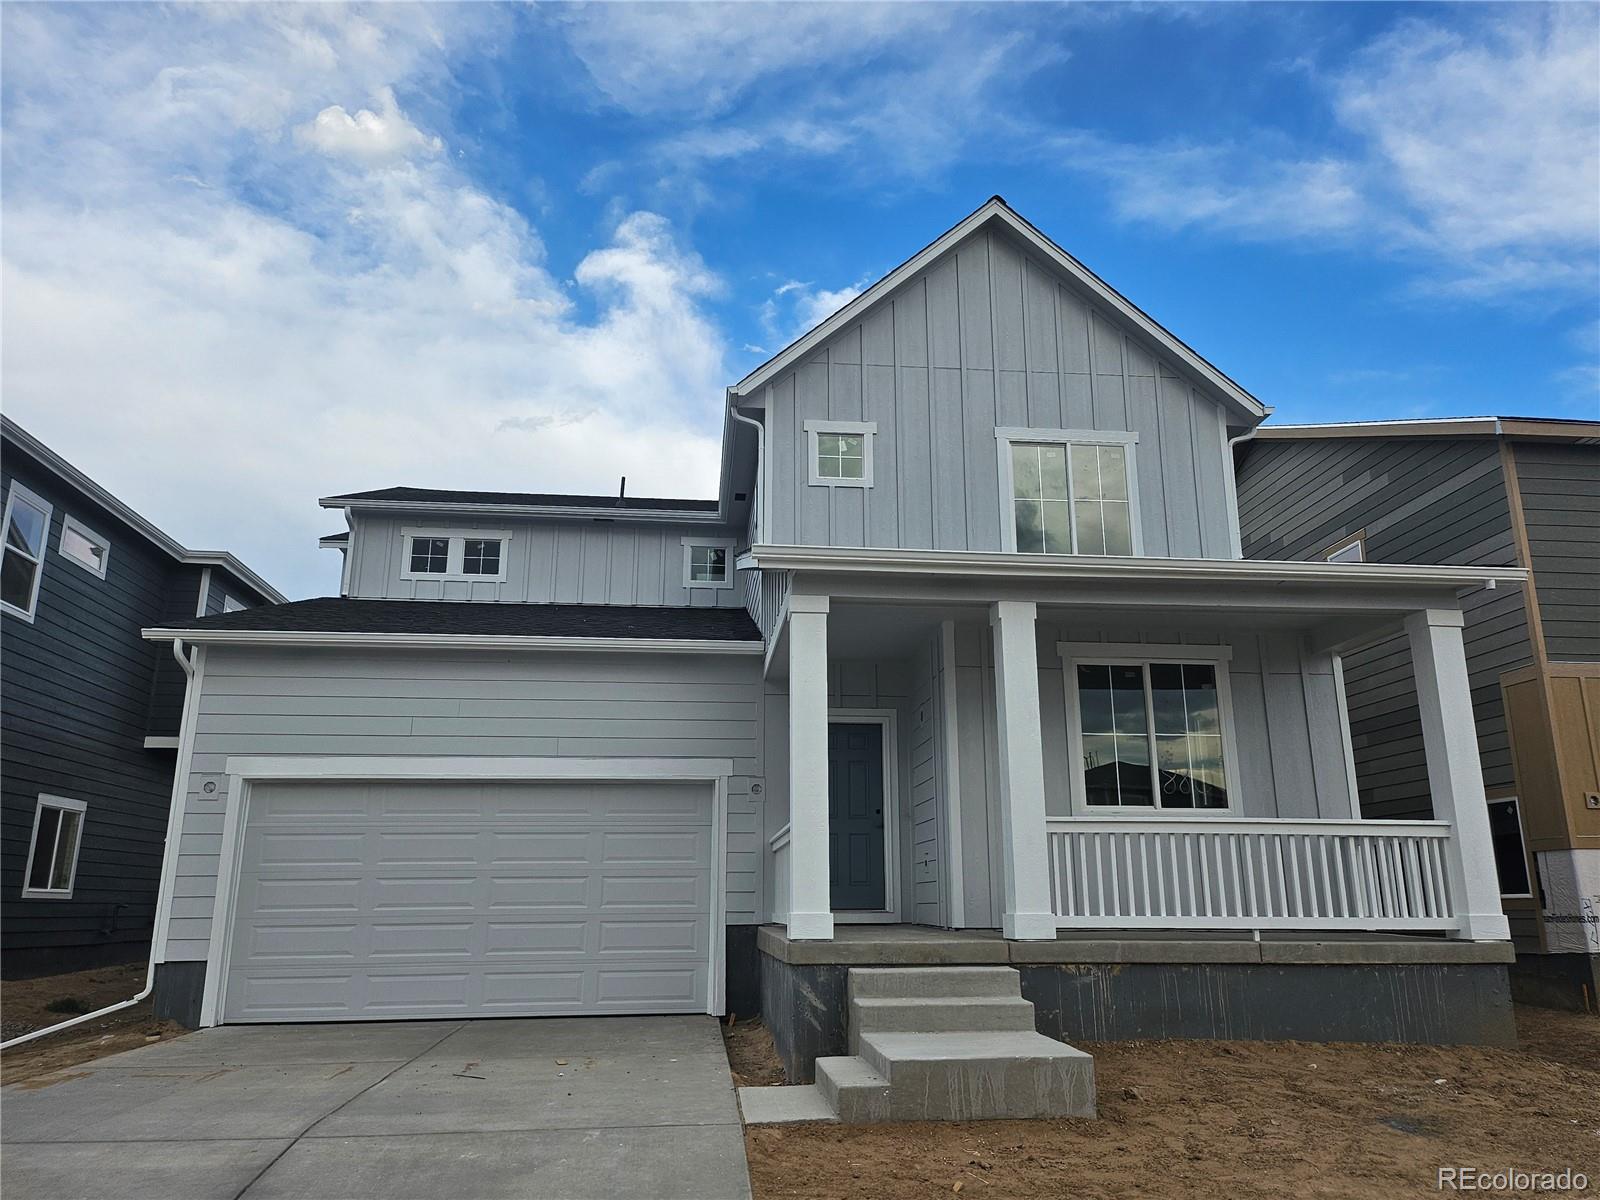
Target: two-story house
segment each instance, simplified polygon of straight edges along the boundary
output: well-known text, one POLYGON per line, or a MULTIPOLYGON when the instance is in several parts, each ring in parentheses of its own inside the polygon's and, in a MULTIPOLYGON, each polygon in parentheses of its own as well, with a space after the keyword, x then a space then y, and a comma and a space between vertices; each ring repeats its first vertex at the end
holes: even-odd
MULTIPOLYGON (((1502 900, 1519 954, 1511 980, 1519 999, 1593 1011, 1600 1002, 1600 423, 1546 419, 1485 417, 1266 427, 1236 447, 1244 547, 1247 557, 1362 563, 1450 563, 1521 566, 1532 572, 1525 588, 1477 591, 1463 601, 1468 672, 1502 900)), ((1388 637, 1344 659, 1360 811, 1371 818, 1427 818, 1432 807, 1416 691, 1404 640, 1388 637)))
POLYGON ((193 672, 179 751, 189 782, 157 940, 161 1009, 193 1023, 596 1013, 763 1012, 797 1080, 848 1048, 851 970, 874 964, 1014 966, 1039 1030, 1057 1036, 1263 1036, 1467 1040, 1511 1037, 1505 963, 1510 957, 1466 687, 1461 594, 1522 583, 1521 568, 1265 562, 1242 557, 1229 443, 1265 419, 1263 405, 995 198, 727 391, 719 495, 704 501, 395 489, 325 498, 348 522, 341 596, 163 625, 148 636, 177 644, 193 672), (1361 819, 1339 655, 1397 633, 1414 660, 1432 805, 1429 821, 1361 819))
POLYGON ((7 418, 0 418, 0 484, 3 488, 4 561, 0 571, 0 643, 4 657, 0 826, 0 967, 8 979, 137 959, 149 947, 171 799, 185 678, 167 647, 142 639, 140 630, 158 622, 220 614, 285 599, 229 553, 186 550, 7 418))

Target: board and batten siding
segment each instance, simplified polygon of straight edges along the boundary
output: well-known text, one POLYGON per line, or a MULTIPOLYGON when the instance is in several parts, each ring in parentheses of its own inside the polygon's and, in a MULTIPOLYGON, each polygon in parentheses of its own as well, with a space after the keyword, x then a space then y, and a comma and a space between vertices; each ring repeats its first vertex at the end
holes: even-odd
POLYGON ((485 519, 476 521, 419 516, 396 519, 358 514, 352 536, 348 595, 354 598, 447 600, 694 607, 743 607, 743 588, 684 587, 683 537, 742 540, 734 527, 613 520, 552 519, 547 522, 485 519), (510 532, 504 582, 413 580, 401 578, 405 563, 405 529, 451 530, 470 538, 475 530, 510 532))
POLYGON ((763 853, 761 798, 750 786, 763 776, 760 656, 627 655, 623 654, 294 651, 210 646, 207 652, 178 857, 166 961, 200 961, 207 955, 223 829, 227 758, 237 756, 427 756, 712 757, 733 759, 733 774, 728 781, 727 923, 756 922, 763 853))
MULTIPOLYGON (((1057 643, 1106 643, 1121 648, 1132 645, 1231 647, 1227 666, 1232 703, 1230 726, 1238 753, 1227 765, 1233 813, 1253 817, 1349 819, 1353 809, 1332 655, 1307 654, 1298 635, 1237 630, 1200 631, 1134 626, 1064 625, 1041 619, 1037 630, 1041 728, 1048 818, 1071 816, 1071 792, 1080 777, 1070 757, 1068 723, 1078 718, 1069 706, 1067 682, 1057 643)), ((1000 790, 992 636, 986 626, 966 622, 957 626, 955 673, 964 896, 968 926, 998 926, 1001 917, 1000 790)), ((1182 662, 1181 649, 1160 657, 1182 662)))
POLYGON ((1552 661, 1600 662, 1600 447, 1512 441, 1512 447, 1546 652, 1552 661))
MULTIPOLYGON (((1367 561, 1416 564, 1517 565, 1517 555, 1498 443, 1492 439, 1401 438, 1259 440, 1248 447, 1238 477, 1242 537, 1246 558, 1312 560, 1358 533, 1363 533, 1367 561)), ((1398 634, 1344 656, 1343 664, 1362 811, 1367 818, 1431 818, 1432 810, 1414 675, 1407 638, 1398 634)), ((1491 793, 1514 788, 1513 763, 1499 677, 1534 661, 1524 596, 1520 587, 1504 587, 1472 593, 1461 601, 1466 617, 1464 636, 1484 781, 1491 793)))
POLYGON ((762 535, 767 542, 856 547, 1000 551, 1003 512, 996 429, 1004 426, 1137 433, 1136 489, 1147 556, 1234 558, 1224 414, 1221 407, 1047 266, 1002 232, 976 232, 761 390, 769 424, 772 530, 762 535), (877 423, 871 488, 810 486, 805 421, 823 419, 877 423))

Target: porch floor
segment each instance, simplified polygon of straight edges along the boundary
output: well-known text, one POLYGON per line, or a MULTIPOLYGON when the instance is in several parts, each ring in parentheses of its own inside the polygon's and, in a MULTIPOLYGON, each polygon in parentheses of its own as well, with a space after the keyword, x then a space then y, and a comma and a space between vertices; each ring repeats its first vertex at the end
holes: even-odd
POLYGON ((1511 963, 1515 956, 1510 942, 1472 942, 1439 937, 1353 931, 1332 932, 1264 930, 1258 941, 1247 932, 1194 930, 1062 930, 1053 941, 1007 941, 997 930, 954 930, 918 925, 836 925, 831 941, 790 940, 783 925, 763 925, 758 934, 759 950, 788 964, 892 965, 1169 963, 1227 963, 1305 965, 1511 963))

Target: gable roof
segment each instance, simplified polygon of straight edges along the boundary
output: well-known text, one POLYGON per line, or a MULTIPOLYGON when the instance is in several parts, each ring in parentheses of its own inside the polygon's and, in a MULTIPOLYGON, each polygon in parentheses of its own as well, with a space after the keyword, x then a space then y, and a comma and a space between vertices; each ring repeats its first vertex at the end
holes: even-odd
POLYGON ((1255 431, 1254 440, 1304 440, 1350 438, 1396 438, 1429 437, 1452 438, 1501 436, 1571 442, 1581 444, 1600 444, 1600 422, 1573 420, 1558 418, 1497 416, 1468 416, 1464 417, 1410 419, 1262 426, 1255 431))
POLYGON ((1267 417, 1269 409, 1021 216, 998 194, 804 335, 759 366, 728 390, 733 397, 747 396, 841 330, 859 320, 865 312, 961 242, 991 222, 1000 224, 1067 276, 1095 300, 1134 328, 1163 352, 1186 368, 1211 394, 1253 425, 1267 417))
POLYGON ((128 526, 159 549, 180 563, 225 569, 270 603, 283 602, 287 598, 230 552, 214 550, 189 550, 142 516, 7 417, 0 417, 0 434, 34 458, 39 464, 128 526))

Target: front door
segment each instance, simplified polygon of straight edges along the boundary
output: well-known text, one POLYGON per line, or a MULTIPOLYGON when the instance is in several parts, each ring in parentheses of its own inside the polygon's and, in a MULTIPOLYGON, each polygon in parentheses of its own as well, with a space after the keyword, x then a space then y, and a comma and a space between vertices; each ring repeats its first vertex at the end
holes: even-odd
POLYGON ((829 729, 829 807, 831 908, 836 911, 881 911, 886 909, 883 750, 883 726, 870 723, 831 723, 829 729))

